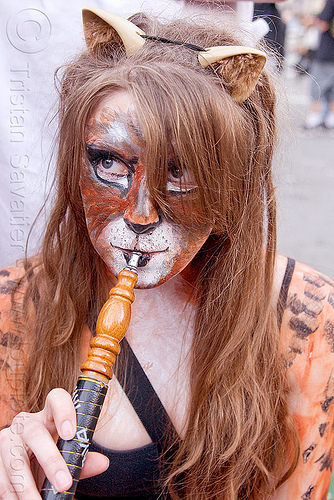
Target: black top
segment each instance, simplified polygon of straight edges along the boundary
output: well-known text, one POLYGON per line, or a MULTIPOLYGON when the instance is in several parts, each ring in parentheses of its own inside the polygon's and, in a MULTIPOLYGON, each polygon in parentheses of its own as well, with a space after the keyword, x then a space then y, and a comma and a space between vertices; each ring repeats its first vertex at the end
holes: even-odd
POLYGON ((327 0, 324 8, 318 16, 319 19, 326 22, 330 25, 328 30, 321 34, 319 46, 316 53, 316 60, 323 61, 334 62, 334 0, 327 0))
POLYGON ((79 500, 91 500, 103 498, 107 500, 132 499, 143 500, 153 500, 158 498, 160 492, 158 485, 160 470, 159 472, 160 451, 156 443, 152 443, 140 448, 127 451, 114 451, 103 447, 93 442, 90 447, 90 451, 96 451, 102 453, 108 457, 110 462, 109 468, 103 473, 90 478, 81 480, 78 485, 75 497, 79 500))
MULTIPOLYGON (((117 361, 117 378, 151 438, 153 443, 136 449, 125 451, 114 451, 92 442, 90 450, 100 452, 107 456, 110 461, 109 468, 103 473, 93 477, 81 480, 78 485, 76 496, 77 500, 96 500, 100 499, 111 500, 133 499, 142 500, 169 499, 168 493, 163 495, 159 482, 163 465, 161 457, 168 460, 175 449, 175 445, 170 448, 170 444, 177 439, 177 435, 168 415, 145 373, 126 340, 122 339, 122 349, 117 361)), ((280 291, 278 303, 278 321, 280 326, 285 307, 288 291, 295 265, 295 260, 289 259, 280 291)))

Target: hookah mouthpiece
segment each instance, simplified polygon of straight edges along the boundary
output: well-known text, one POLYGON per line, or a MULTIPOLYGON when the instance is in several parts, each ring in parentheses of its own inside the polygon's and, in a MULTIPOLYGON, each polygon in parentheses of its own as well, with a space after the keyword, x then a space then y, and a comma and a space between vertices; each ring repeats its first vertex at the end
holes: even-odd
POLYGON ((129 270, 137 274, 137 267, 139 267, 139 261, 142 256, 142 253, 140 252, 135 251, 133 252, 132 252, 125 268, 123 269, 128 270, 129 270))

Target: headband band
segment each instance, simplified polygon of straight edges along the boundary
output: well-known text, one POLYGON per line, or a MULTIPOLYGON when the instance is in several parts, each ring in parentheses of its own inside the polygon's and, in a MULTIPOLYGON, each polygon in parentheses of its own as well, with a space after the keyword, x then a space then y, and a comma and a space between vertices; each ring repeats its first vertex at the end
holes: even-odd
POLYGON ((200 52, 205 51, 206 51, 206 49, 190 43, 172 40, 156 36, 143 35, 139 35, 143 38, 154 41, 158 41, 164 43, 182 46, 184 46, 194 51, 200 52))

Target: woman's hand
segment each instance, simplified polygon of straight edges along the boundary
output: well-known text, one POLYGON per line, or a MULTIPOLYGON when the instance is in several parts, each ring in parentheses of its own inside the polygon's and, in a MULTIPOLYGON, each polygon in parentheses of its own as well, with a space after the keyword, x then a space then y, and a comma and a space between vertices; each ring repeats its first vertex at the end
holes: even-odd
MULTIPOLYGON (((64 460, 56 446, 58 436, 66 440, 74 438, 76 426, 76 415, 71 397, 64 389, 54 389, 48 394, 44 409, 38 413, 19 413, 13 420, 11 426, 0 431, 0 499, 11 500, 41 500, 40 491, 45 475, 57 491, 62 492, 69 488, 73 482, 66 464, 64 460)), ((108 467, 109 462, 106 456, 97 453, 88 453, 82 472, 81 478, 93 476, 102 472, 108 467)))

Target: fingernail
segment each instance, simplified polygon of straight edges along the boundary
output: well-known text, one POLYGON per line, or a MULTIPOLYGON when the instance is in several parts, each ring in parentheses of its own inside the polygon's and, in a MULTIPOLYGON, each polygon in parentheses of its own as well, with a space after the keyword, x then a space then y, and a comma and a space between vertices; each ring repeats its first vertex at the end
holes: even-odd
POLYGON ((66 440, 68 439, 72 439, 74 436, 74 430, 73 426, 71 422, 67 420, 66 422, 65 420, 61 426, 61 437, 66 440))
POLYGON ((109 457, 104 457, 106 458, 105 463, 105 470, 107 470, 109 468, 110 462, 108 458, 109 457))
POLYGON ((71 486, 71 479, 67 473, 63 471, 58 471, 55 476, 55 485, 57 492, 61 492, 65 490, 71 486))

